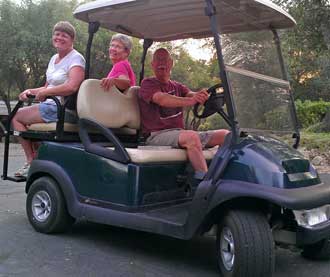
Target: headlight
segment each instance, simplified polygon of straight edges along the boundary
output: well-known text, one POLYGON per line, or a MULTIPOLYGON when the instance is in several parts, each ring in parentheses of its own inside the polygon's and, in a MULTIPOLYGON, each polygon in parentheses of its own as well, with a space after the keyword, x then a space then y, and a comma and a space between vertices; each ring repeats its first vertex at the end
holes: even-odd
POLYGON ((321 223, 326 221, 330 219, 330 205, 326 205, 321 207, 309 210, 293 210, 293 212, 297 221, 298 225, 306 227, 310 227, 321 223))

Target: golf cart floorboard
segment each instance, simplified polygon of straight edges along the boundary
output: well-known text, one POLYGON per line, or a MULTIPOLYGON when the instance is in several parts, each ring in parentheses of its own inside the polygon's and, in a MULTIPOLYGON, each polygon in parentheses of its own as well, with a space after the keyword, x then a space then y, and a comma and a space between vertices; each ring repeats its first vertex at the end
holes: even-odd
POLYGON ((160 218, 162 220, 161 221, 176 225, 182 225, 185 223, 188 216, 189 210, 191 203, 191 202, 181 204, 170 207, 162 208, 146 212, 145 215, 150 218, 155 218, 158 222, 160 218))

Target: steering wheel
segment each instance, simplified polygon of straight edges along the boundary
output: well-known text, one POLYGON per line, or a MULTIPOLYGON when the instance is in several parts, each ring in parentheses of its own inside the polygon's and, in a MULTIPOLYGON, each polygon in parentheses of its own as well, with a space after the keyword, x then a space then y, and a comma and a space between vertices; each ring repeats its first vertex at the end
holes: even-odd
POLYGON ((220 83, 217 84, 207 89, 208 94, 209 92, 209 97, 207 101, 204 103, 204 107, 201 112, 202 113, 198 113, 198 109, 200 105, 201 104, 197 103, 194 105, 193 112, 194 116, 201 119, 201 118, 205 118, 217 112, 222 109, 222 107, 224 104, 224 93, 216 93, 217 89, 222 88, 224 86, 220 83))

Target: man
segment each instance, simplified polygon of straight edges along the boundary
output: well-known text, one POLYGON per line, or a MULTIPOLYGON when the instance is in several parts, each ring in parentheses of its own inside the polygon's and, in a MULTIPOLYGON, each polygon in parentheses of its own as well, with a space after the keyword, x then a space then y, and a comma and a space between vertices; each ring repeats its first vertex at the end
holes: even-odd
POLYGON ((207 132, 198 132, 190 130, 184 130, 183 115, 183 107, 192 106, 198 103, 203 105, 208 98, 208 94, 206 90, 195 92, 191 91, 184 85, 169 79, 173 65, 173 61, 168 51, 164 47, 155 51, 151 64, 155 77, 144 79, 139 90, 139 101, 141 113, 142 129, 142 133, 146 138, 146 145, 163 145, 186 149, 188 158, 196 172, 207 172, 207 164, 201 150, 205 147, 211 147, 223 144, 225 136, 230 132, 227 130, 219 130, 207 132))

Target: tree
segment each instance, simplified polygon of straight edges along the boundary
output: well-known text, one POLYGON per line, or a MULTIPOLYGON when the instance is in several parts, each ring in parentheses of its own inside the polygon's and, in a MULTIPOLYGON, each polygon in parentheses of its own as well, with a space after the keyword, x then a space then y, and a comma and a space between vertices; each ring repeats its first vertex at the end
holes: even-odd
POLYGON ((19 15, 15 9, 15 6, 9 1, 6 0, 0 3, 0 36, 2 39, 3 43, 0 44, 0 51, 1 55, 0 64, 0 72, 1 76, 0 83, 0 95, 2 100, 6 103, 8 111, 10 111, 10 92, 15 84, 15 80, 12 76, 18 75, 18 71, 16 67, 17 56, 20 54, 16 51, 16 47, 17 33, 19 28, 17 22, 19 15))
POLYGON ((0 53, 2 58, 0 62, 1 81, 1 88, 0 90, 3 100, 8 101, 14 96, 28 87, 37 87, 45 84, 45 73, 50 57, 56 52, 51 46, 51 39, 52 29, 55 23, 60 20, 69 20, 73 18, 71 12, 76 2, 69 2, 58 0, 50 0, 38 2, 37 4, 30 0, 23 1, 20 5, 15 4, 7 0, 0 3, 0 34, 3 42, 0 46, 0 53), (14 91, 14 95, 9 94, 14 91))
POLYGON ((330 32, 329 28, 330 16, 330 5, 328 0, 303 0, 299 1, 277 0, 276 2, 284 7, 297 21, 297 26, 290 31, 283 33, 282 37, 283 39, 284 53, 287 53, 287 58, 289 70, 291 76, 296 98, 305 99, 317 100, 321 98, 330 101, 330 96, 328 90, 330 83, 330 57, 329 53, 330 47, 330 32))

